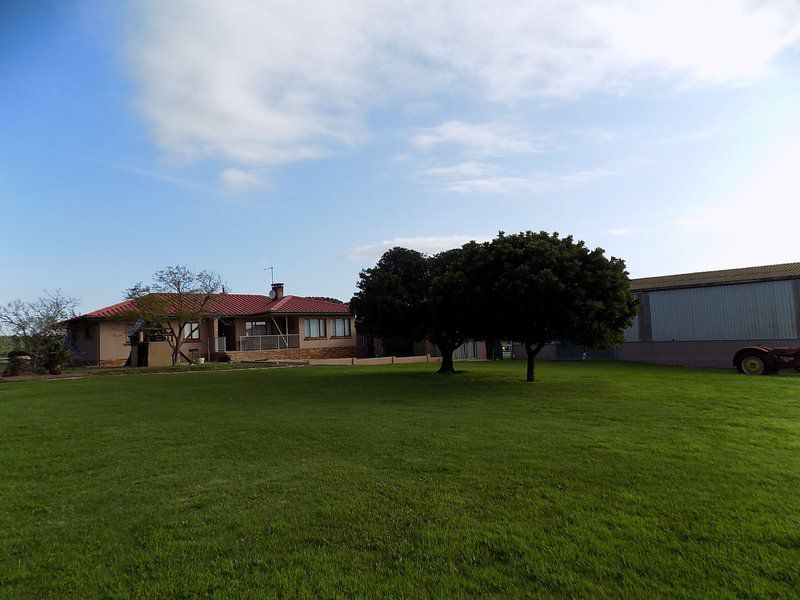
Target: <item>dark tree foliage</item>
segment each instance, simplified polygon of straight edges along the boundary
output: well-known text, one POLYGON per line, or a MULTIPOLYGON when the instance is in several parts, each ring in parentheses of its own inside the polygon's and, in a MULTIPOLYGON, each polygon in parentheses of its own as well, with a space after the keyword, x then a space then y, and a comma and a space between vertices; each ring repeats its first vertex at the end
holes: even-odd
POLYGON ((469 330, 475 315, 472 302, 474 295, 474 284, 471 279, 470 261, 472 246, 468 246, 440 253, 428 259, 430 279, 428 339, 438 347, 443 358, 439 373, 454 373, 453 352, 470 337, 469 330))
POLYGON ((630 324, 636 313, 636 304, 631 293, 624 261, 617 258, 607 258, 601 248, 591 250, 581 241, 575 242, 571 236, 561 237, 556 234, 527 232, 511 235, 501 234, 483 247, 485 252, 475 264, 477 278, 490 278, 491 283, 475 293, 480 297, 481 310, 486 317, 477 323, 476 337, 483 339, 491 337, 517 340, 525 345, 527 356, 527 381, 535 381, 535 357, 544 345, 558 339, 591 347, 607 347, 622 341, 622 330, 630 324))
POLYGON ((356 324, 360 331, 380 337, 387 348, 409 347, 413 342, 428 339, 438 347, 443 357, 439 373, 454 373, 453 351, 467 339, 465 325, 470 322, 468 313, 470 298, 468 271, 464 249, 455 249, 429 257, 413 250, 394 248, 383 255, 376 267, 362 271, 357 292, 349 305, 356 315, 356 324))
POLYGON ((358 290, 350 302, 351 311, 356 315, 356 326, 359 332, 381 338, 385 349, 390 352, 396 349, 402 352, 426 337, 430 321, 429 306, 430 279, 427 258, 417 251, 396 247, 384 253, 375 267, 362 270, 357 286, 358 290))
POLYGON ((581 241, 575 242, 571 236, 529 232, 510 235, 500 234, 493 241, 481 244, 471 242, 459 248, 429 257, 413 250, 395 248, 387 252, 374 268, 362 271, 357 292, 351 303, 359 330, 386 340, 431 340, 440 350, 443 357, 440 373, 454 373, 453 351, 468 339, 492 340, 509 339, 522 342, 527 352, 527 381, 535 380, 535 357, 545 344, 559 340, 597 348, 610 346, 622 340, 622 330, 630 324, 636 312, 624 262, 616 258, 607 258, 601 248, 591 250, 581 241))

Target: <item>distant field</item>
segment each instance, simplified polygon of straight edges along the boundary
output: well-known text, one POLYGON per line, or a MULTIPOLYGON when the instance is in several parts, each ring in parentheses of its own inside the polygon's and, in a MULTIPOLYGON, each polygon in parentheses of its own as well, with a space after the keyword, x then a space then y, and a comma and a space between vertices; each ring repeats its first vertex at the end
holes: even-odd
POLYGON ((524 364, 508 362, 460 364, 467 374, 436 376, 428 364, 385 367, 323 367, 94 378, 0 384, 0 597, 397 597, 489 595, 500 597, 792 597, 800 585, 800 376, 746 377, 733 372, 601 363, 540 363, 538 384, 524 384, 524 364))

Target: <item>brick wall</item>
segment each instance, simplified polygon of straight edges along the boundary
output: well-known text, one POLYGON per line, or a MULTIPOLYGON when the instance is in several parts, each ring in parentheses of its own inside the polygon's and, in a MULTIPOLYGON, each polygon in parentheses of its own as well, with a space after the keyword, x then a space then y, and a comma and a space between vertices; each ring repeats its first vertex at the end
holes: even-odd
MULTIPOLYGON (((355 346, 348 346, 346 347, 312 348, 294 348, 274 350, 232 351, 225 353, 229 358, 231 362, 235 362, 265 360, 293 360, 316 359, 343 358, 352 358, 356 356, 356 350, 355 346)), ((217 360, 219 355, 214 355, 217 360)))
POLYGON ((99 360, 99 366, 104 367, 124 367, 127 361, 126 357, 121 359, 115 359, 99 360))

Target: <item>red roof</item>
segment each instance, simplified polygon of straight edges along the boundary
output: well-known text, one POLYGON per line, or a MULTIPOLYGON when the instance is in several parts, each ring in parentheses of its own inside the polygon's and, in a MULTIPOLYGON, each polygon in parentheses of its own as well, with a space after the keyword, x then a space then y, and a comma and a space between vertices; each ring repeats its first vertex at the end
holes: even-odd
POLYGON ((349 305, 336 303, 327 301, 304 297, 289 295, 273 302, 268 312, 283 313, 314 313, 321 314, 337 313, 349 314, 349 305))
MULTIPOLYGON (((209 314, 221 316, 245 316, 271 313, 290 314, 349 314, 349 305, 303 297, 289 295, 275 301, 265 295, 247 294, 218 294, 212 301, 212 305, 209 310, 209 314)), ((87 313, 77 318, 108 318, 120 316, 136 311, 135 303, 131 299, 87 313)))

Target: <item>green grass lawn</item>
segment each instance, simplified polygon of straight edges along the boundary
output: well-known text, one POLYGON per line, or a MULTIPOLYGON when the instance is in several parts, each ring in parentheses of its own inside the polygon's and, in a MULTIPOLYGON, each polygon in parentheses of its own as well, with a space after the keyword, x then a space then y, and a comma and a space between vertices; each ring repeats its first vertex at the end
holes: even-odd
POLYGON ((732 371, 696 370, 603 363, 539 363, 537 384, 524 384, 524 363, 462 363, 467 373, 445 378, 431 373, 433 365, 298 368, 120 377, 0 384, 0 597, 397 597, 489 595, 500 597, 722 597, 795 596, 800 588, 800 376, 744 377, 732 371))

